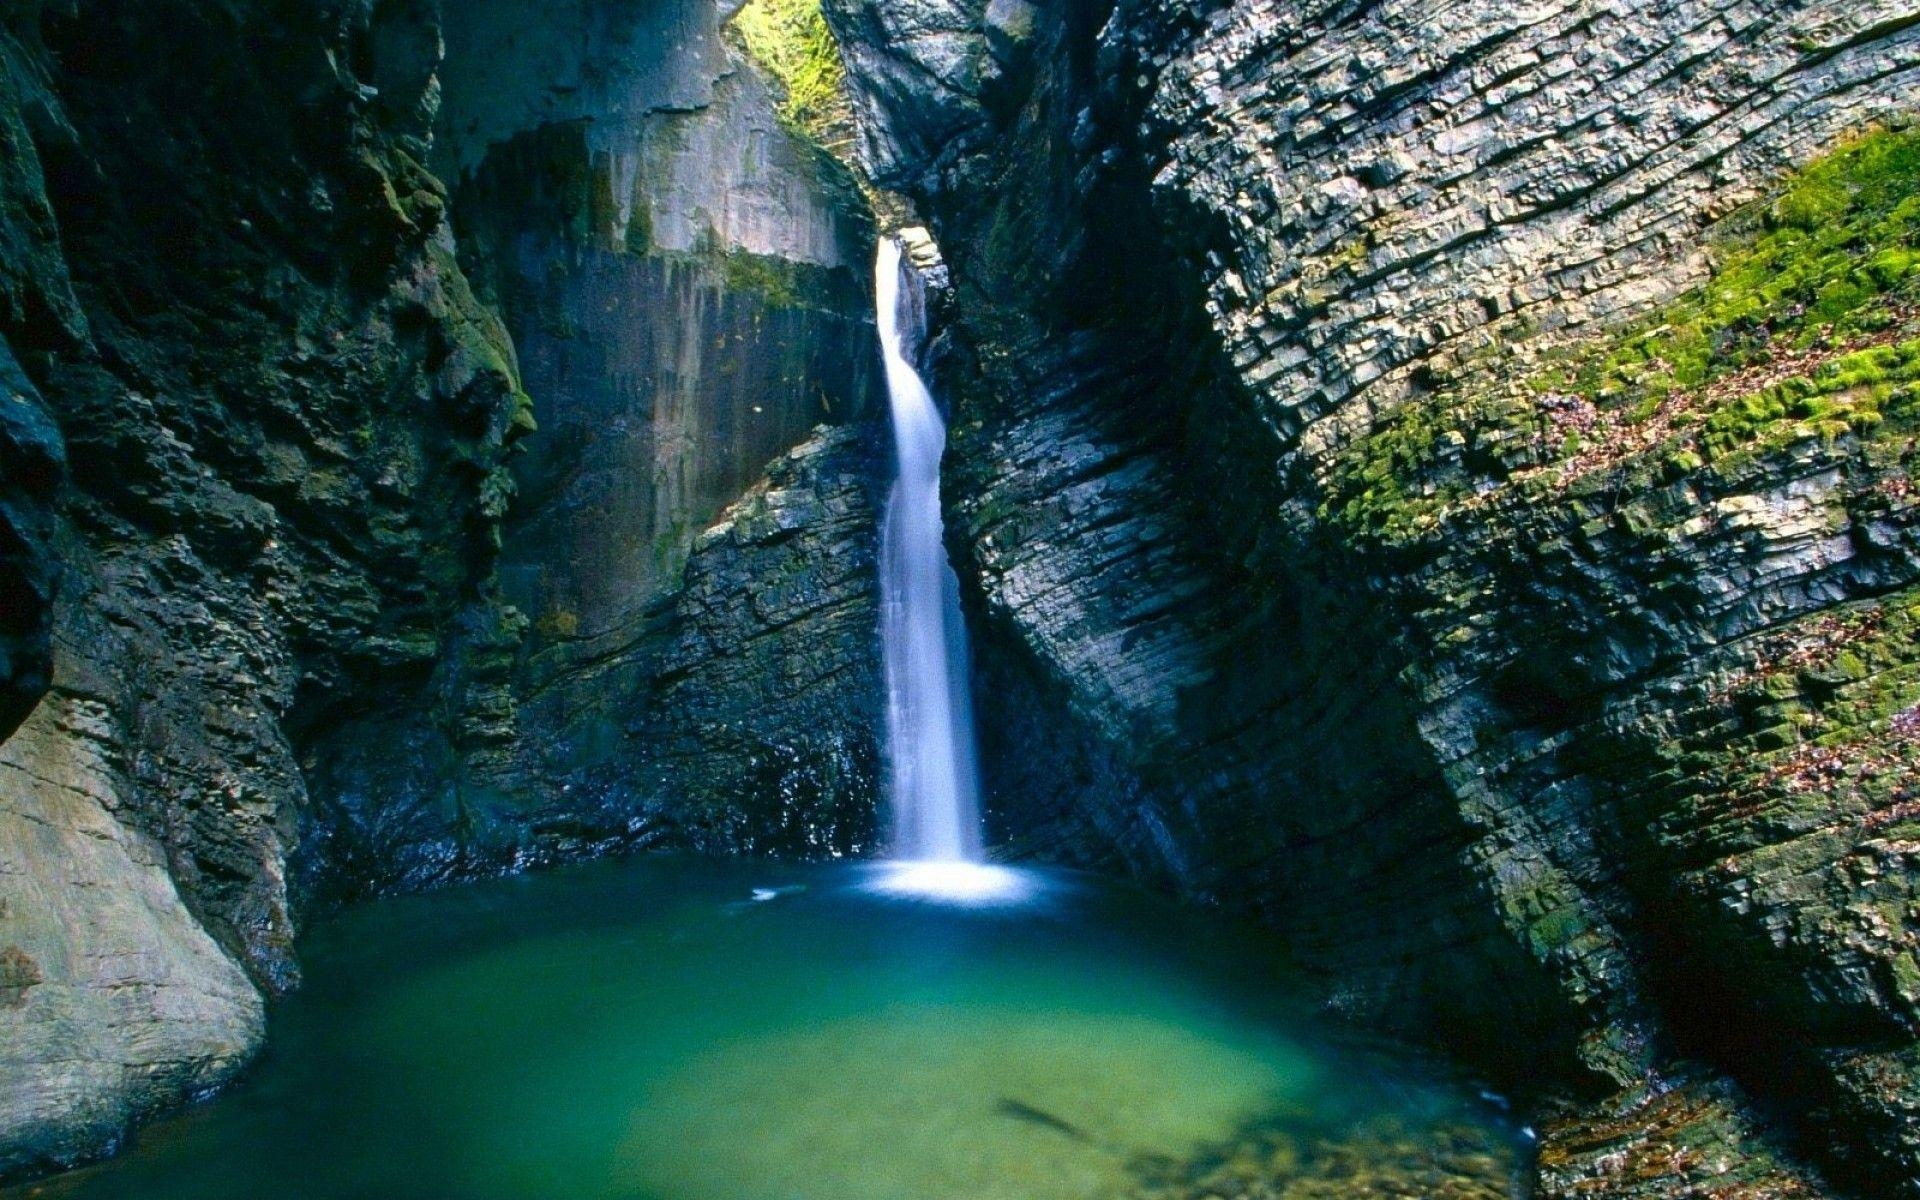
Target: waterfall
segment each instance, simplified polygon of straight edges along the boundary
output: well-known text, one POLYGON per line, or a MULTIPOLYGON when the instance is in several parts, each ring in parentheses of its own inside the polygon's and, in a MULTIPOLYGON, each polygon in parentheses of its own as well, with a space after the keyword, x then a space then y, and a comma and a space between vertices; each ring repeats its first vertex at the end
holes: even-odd
POLYGON ((892 857, 917 863, 972 863, 981 857, 979 789, 969 686, 966 635, 959 606, 958 581, 945 553, 938 478, 947 433, 936 404, 907 356, 918 334, 919 305, 902 305, 902 251, 895 237, 881 237, 876 258, 876 319, 884 362, 895 448, 896 474, 886 505, 881 542, 882 645, 888 693, 888 728, 893 818, 892 857))

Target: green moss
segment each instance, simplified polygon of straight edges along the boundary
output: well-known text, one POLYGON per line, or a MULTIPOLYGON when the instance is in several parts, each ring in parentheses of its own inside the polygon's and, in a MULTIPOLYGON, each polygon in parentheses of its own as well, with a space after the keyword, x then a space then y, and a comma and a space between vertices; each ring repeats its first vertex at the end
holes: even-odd
POLYGON ((1701 439, 1709 453, 1719 457, 1757 444, 1763 448, 1816 436, 1836 437, 1849 432, 1867 436, 1891 420, 1901 432, 1911 428, 1920 412, 1920 338, 1861 350, 1825 361, 1809 374, 1794 376, 1743 396, 1711 413, 1705 420, 1701 439))
POLYGON ((1920 590, 1911 590, 1846 610, 1811 614, 1754 645, 1751 665, 1717 696, 1716 703, 1737 716, 1732 724, 1712 719, 1668 749, 1667 756, 1683 768, 1674 775, 1669 797, 1695 797, 1674 807, 1737 814, 1751 810, 1759 796, 1778 808, 1847 806, 1863 812, 1882 805, 1889 788, 1910 777, 1908 760, 1916 750, 1909 715, 1920 701, 1920 590))
POLYGON ((1673 388, 1692 388, 1767 358, 1783 348, 1806 349, 1885 327, 1893 305, 1914 299, 1920 240, 1920 129, 1874 131, 1852 140, 1793 175, 1771 199, 1751 205, 1723 222, 1713 244, 1714 268, 1712 280, 1627 333, 1578 357, 1557 383, 1597 401, 1673 388))
POLYGON ((819 0, 751 0, 732 21, 748 52, 776 79, 786 93, 779 108, 783 120, 806 137, 826 146, 843 140, 852 120, 845 90, 845 70, 839 49, 823 16, 819 0))
POLYGON ((736 249, 724 252, 722 262, 726 286, 730 291, 757 295, 771 308, 799 308, 817 304, 830 286, 826 268, 778 256, 762 255, 736 249))
MULTIPOLYGON (((1392 541, 1408 539, 1437 526, 1443 511, 1470 493, 1475 478, 1533 463, 1531 439, 1539 424, 1526 404, 1508 396, 1493 394, 1464 397, 1444 393, 1432 402, 1409 403, 1394 412, 1383 426, 1337 463, 1329 500, 1321 515, 1352 531, 1369 533, 1392 541)), ((1562 452, 1578 451, 1577 433, 1561 441, 1562 452)))
POLYGON ((1664 480, 1810 438, 1902 438, 1920 426, 1920 338, 1904 339, 1920 297, 1920 128, 1873 131, 1852 139, 1784 181, 1772 197, 1733 214, 1713 233, 1711 280, 1634 326, 1554 350, 1545 369, 1521 365, 1505 343, 1525 335, 1511 328, 1437 392, 1403 406, 1334 463, 1321 515, 1349 533, 1402 542, 1432 530, 1462 498, 1504 486, 1521 470, 1588 457, 1579 470, 1610 466, 1664 480), (1575 411, 1580 420, 1563 428, 1554 416, 1575 411), (1631 430, 1660 421, 1636 444, 1631 430))
POLYGON ((639 256, 645 256, 653 250, 653 233, 651 208, 645 197, 635 195, 627 225, 624 247, 627 252, 639 256))

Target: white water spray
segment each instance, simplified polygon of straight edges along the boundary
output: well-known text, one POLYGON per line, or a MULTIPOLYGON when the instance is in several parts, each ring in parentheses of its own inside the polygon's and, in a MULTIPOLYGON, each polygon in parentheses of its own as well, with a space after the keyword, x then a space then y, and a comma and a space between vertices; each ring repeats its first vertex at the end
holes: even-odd
POLYGON ((890 877, 900 891, 950 891, 946 881, 958 878, 966 891, 979 891, 986 868, 967 869, 981 858, 980 810, 973 722, 968 686, 966 636, 959 607, 958 582, 945 553, 938 476, 947 430, 928 390, 907 358, 909 347, 901 326, 918 322, 918 306, 901 309, 901 245, 893 237, 882 237, 876 259, 876 315, 889 393, 897 472, 887 501, 881 543, 882 642, 889 699, 888 725, 893 817, 892 855, 912 867, 890 877))

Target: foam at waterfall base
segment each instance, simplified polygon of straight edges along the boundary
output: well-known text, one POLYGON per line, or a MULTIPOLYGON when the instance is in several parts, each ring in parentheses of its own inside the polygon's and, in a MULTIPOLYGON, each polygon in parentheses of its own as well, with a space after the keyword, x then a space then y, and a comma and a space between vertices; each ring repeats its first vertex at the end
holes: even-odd
POLYGON ((1033 897, 1040 889, 1040 881, 1034 874, 1005 866, 962 860, 901 860, 881 863, 868 886, 870 890, 885 894, 967 906, 1008 905, 1021 903, 1033 897))

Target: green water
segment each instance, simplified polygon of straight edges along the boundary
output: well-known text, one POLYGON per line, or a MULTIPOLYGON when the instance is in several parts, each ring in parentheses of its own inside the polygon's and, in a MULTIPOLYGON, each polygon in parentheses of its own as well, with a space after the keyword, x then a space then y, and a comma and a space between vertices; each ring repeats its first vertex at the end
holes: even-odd
POLYGON ((1275 995, 1271 950, 1258 939, 1075 876, 1028 876, 1037 891, 1019 904, 967 908, 874 893, 872 867, 799 867, 646 859, 480 884, 361 908, 317 927, 306 942, 307 986, 276 1011, 271 1047, 256 1073, 227 1095, 145 1130, 119 1159, 3 1196, 219 1200, 417 1198, 432 1200, 1081 1200, 1176 1194, 1187 1163, 1218 1161, 1251 1130, 1365 1157, 1365 1131, 1386 1123, 1417 1147, 1424 1129, 1479 1129, 1494 1146, 1510 1145, 1471 1096, 1305 1018, 1275 995))

